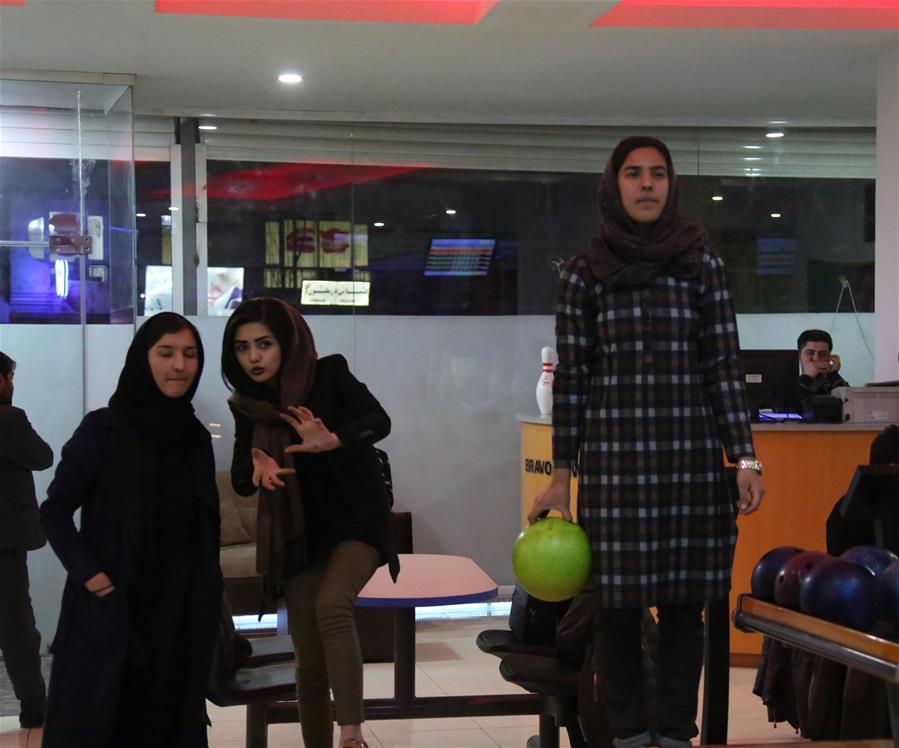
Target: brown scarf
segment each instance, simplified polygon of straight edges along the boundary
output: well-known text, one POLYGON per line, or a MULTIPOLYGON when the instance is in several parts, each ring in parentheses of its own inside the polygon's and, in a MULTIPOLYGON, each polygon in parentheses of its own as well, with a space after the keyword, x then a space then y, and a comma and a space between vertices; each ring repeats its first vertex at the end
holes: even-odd
POLYGON ((680 216, 678 208, 678 183, 667 147, 657 139, 641 136, 624 139, 616 148, 605 169, 599 186, 598 201, 602 222, 599 235, 591 240, 586 253, 586 258, 598 280, 606 287, 631 287, 647 283, 660 274, 666 273, 682 278, 694 277, 700 270, 702 253, 707 243, 707 234, 698 220, 680 216), (618 186, 618 173, 629 152, 642 147, 653 147, 665 157, 668 166, 669 188, 667 202, 660 216, 647 233, 641 234, 624 208, 618 186))
MULTIPOLYGON (((279 341, 283 356, 279 379, 279 407, 272 403, 235 392, 229 400, 230 409, 246 417, 254 424, 252 447, 261 449, 274 458, 279 465, 285 465, 287 458, 283 450, 294 442, 294 430, 279 417, 288 405, 301 405, 305 403, 313 384, 317 357, 313 337, 304 319, 295 309, 280 300, 267 299, 280 305, 288 316, 292 327, 292 335, 290 341, 279 341)), ((281 476, 286 486, 272 489, 260 487, 257 515, 256 569, 263 577, 266 595, 272 598, 280 595, 286 574, 302 569, 308 561, 305 516, 300 485, 296 474, 281 476)))

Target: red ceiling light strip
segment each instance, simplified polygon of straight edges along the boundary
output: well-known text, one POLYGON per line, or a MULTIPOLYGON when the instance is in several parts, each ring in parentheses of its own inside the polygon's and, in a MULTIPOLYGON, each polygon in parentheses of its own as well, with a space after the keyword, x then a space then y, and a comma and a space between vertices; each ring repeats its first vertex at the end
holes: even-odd
POLYGON ((597 27, 675 28, 831 29, 852 30, 899 30, 899 0, 655 0, 622 0, 619 4, 594 21, 591 25, 597 27))
POLYGON ((477 24, 492 8, 498 0, 156 0, 156 13, 330 21, 471 25, 477 24))
POLYGON ((25 0, 0 0, 0 6, 6 5, 13 6, 22 6, 25 4, 25 0))

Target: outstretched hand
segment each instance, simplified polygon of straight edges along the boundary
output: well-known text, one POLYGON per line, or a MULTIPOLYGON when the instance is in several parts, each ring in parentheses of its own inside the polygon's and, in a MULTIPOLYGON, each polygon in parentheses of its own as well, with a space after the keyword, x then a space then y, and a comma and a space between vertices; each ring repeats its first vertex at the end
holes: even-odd
POLYGON ((252 480, 254 486, 264 488, 271 490, 277 487, 284 487, 285 483, 281 480, 280 476, 295 473, 295 470, 291 468, 281 468, 273 458, 261 449, 253 447, 251 451, 254 470, 252 480))
POLYGON ((340 439, 324 425, 321 419, 315 417, 313 413, 306 407, 288 406, 288 413, 282 413, 280 417, 286 422, 291 425, 303 441, 299 444, 291 445, 284 450, 288 453, 315 453, 331 451, 342 446, 340 439))

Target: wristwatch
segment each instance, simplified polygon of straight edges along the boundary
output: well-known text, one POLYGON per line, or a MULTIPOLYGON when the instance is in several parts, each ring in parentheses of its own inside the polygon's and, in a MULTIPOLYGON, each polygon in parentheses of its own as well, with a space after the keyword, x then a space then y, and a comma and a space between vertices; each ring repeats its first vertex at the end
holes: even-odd
POLYGON ((740 458, 737 462, 737 469, 749 469, 755 471, 761 475, 762 473, 762 464, 758 459, 752 458, 740 458))

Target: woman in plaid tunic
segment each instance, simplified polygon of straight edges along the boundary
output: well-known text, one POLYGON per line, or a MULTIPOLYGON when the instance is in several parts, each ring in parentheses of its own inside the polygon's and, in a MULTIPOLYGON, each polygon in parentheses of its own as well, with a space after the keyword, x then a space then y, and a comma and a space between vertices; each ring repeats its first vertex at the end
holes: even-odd
POLYGON ((617 748, 650 745, 679 748, 696 735, 697 692, 703 652, 702 610, 704 603, 728 595, 736 535, 735 512, 750 513, 758 507, 763 491, 754 454, 738 355, 740 342, 722 261, 706 247, 706 235, 699 222, 678 215, 677 183, 667 146, 651 137, 632 137, 618 144, 602 177, 599 196, 603 227, 586 252, 566 264, 558 296, 556 330, 559 359, 554 385, 553 430, 554 469, 551 484, 536 500, 529 518, 554 507, 570 520, 569 478, 578 469, 578 518, 590 537, 600 610, 597 618, 600 664, 617 748), (659 612, 658 725, 649 726, 643 713, 640 624, 643 607, 657 606, 659 612), (723 471, 722 444, 729 459, 738 461, 739 509, 733 505, 723 471))

